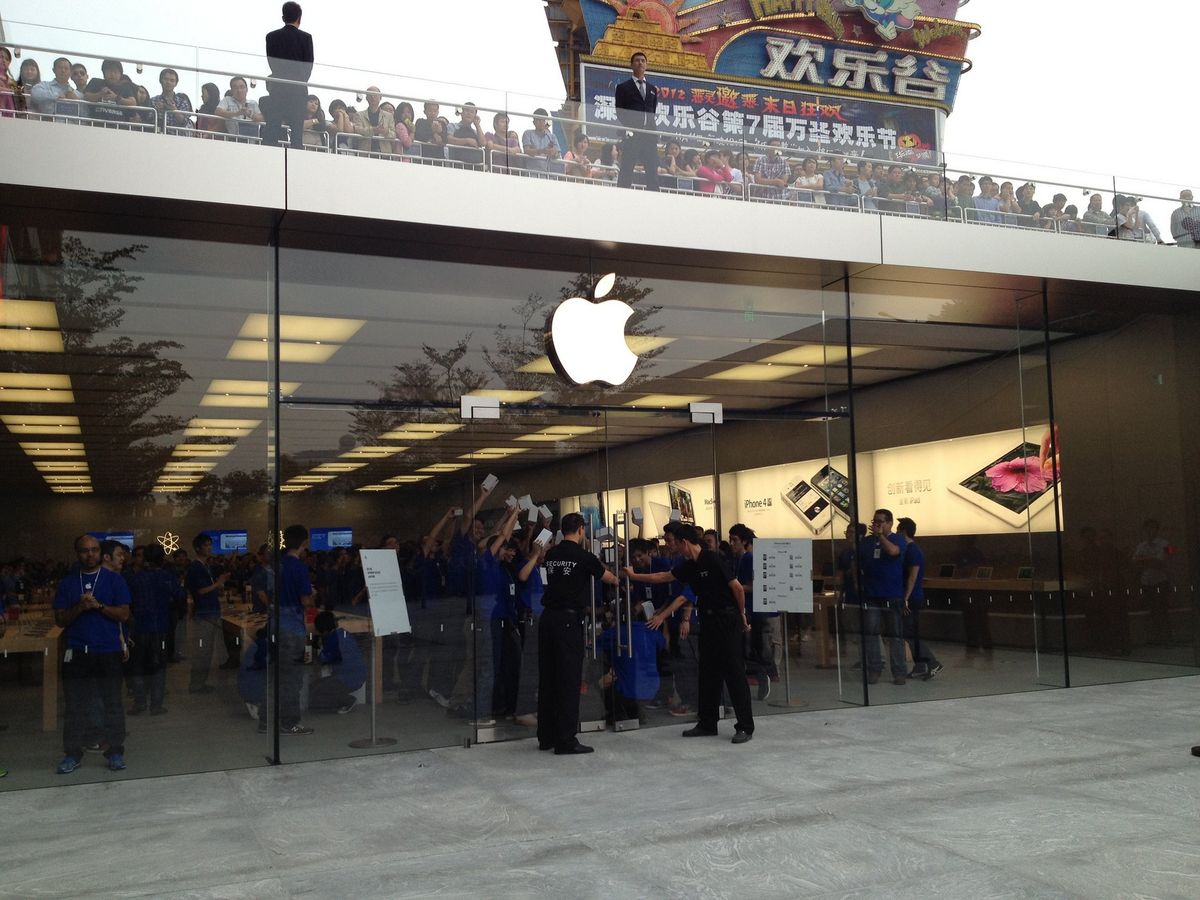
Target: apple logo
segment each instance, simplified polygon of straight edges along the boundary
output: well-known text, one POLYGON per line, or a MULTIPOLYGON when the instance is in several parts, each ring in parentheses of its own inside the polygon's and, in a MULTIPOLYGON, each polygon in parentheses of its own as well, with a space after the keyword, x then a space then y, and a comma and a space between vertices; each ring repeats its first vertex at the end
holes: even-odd
MULTIPOLYGON (((547 352, 557 374, 579 386, 601 381, 618 387, 628 379, 638 360, 625 341, 625 324, 635 311, 626 303, 615 299, 597 303, 581 297, 566 299, 548 317, 545 336, 547 352)), ((615 283, 616 273, 609 273, 599 280, 593 293, 596 300, 600 300, 611 291, 615 283)))

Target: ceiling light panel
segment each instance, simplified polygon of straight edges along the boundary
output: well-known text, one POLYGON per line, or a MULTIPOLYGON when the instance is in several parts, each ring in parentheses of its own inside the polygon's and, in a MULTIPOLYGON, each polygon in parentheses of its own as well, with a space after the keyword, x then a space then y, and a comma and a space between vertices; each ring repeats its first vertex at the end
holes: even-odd
POLYGON ((428 475, 401 475, 384 479, 384 482, 390 484, 406 484, 415 483, 426 480, 433 476, 428 475))
POLYGON ((430 440, 458 430, 465 426, 460 423, 409 423, 379 436, 383 439, 409 441, 430 440))
POLYGON ((448 473, 458 471, 469 467, 469 464, 439 463, 423 467, 417 469, 418 472, 435 473, 448 473))
MULTIPOLYGON (((317 316, 280 315, 279 333, 281 341, 346 343, 366 324, 367 320, 317 316)), ((266 314, 250 314, 237 337, 245 339, 265 340, 269 338, 269 320, 266 314)))
POLYGON ((34 461, 34 467, 40 472, 77 472, 88 471, 88 466, 87 462, 64 462, 42 461, 34 461))
POLYGON ((758 382, 780 380, 803 372, 806 366, 775 365, 770 363, 751 363, 733 367, 710 375, 706 378, 713 380, 750 381, 758 382))
MULTIPOLYGON (((796 347, 764 358, 759 362, 805 366, 825 366, 843 364, 847 358, 846 347, 838 345, 821 345, 815 344, 796 347)), ((853 350, 852 357, 857 358, 876 352, 882 348, 874 347, 856 346, 853 350)))
MULTIPOLYGON (((281 342, 279 348, 279 360, 284 363, 306 363, 319 364, 327 362, 337 351, 341 345, 330 343, 313 343, 281 342)), ((266 362, 269 357, 270 343, 247 340, 235 340, 227 354, 227 360, 266 362)))
POLYGON ((57 331, 4 328, 0 330, 0 351, 13 352, 63 353, 65 350, 61 334, 57 331))
POLYGON ((0 415, 0 420, 13 434, 34 434, 73 435, 81 433, 79 421, 76 416, 55 416, 15 415, 0 415))
POLYGON ((45 300, 32 300, 0 299, 0 328, 16 328, 59 329, 59 322, 54 301, 45 300))
POLYGON ((694 402, 701 402, 708 399, 708 395, 684 395, 662 394, 651 394, 626 402, 626 406, 641 408, 683 408, 694 402))
POLYGON ((340 454, 340 458, 380 459, 390 457, 409 448, 405 446, 389 446, 380 445, 376 446, 361 446, 349 451, 340 454))

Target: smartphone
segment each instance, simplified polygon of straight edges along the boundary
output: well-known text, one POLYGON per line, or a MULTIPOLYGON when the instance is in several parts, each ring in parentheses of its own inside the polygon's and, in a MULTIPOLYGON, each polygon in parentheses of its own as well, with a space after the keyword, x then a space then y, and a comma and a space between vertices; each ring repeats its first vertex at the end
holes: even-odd
POLYGON ((807 481, 801 480, 789 488, 785 489, 782 493, 783 498, 791 509, 815 532, 819 533, 828 523, 828 517, 825 515, 830 505, 829 501, 818 493, 807 481))
POLYGON ((849 518, 851 512, 850 491, 850 483, 847 477, 829 465, 825 465, 817 472, 813 478, 812 486, 817 492, 849 518))

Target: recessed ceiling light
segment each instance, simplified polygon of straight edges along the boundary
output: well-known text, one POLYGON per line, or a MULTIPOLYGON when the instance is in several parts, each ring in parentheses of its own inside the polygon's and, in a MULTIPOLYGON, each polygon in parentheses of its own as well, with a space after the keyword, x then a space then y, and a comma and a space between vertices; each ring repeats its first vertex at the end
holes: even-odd
POLYGON ((404 484, 415 483, 426 480, 433 476, 428 475, 400 475, 384 479, 384 483, 395 484, 404 484))
POLYGON ((408 423, 384 434, 380 435, 380 439, 410 441, 431 440, 448 433, 456 431, 464 427, 462 423, 408 423))
POLYGON ((636 407, 683 408, 694 402, 701 402, 708 399, 708 395, 684 395, 662 394, 651 394, 626 402, 625 406, 636 407))
POLYGON ((76 457, 85 455, 85 449, 83 443, 71 442, 20 442, 19 446, 27 455, 36 457, 41 456, 76 457))
POLYGON ((59 329, 59 324, 55 302, 47 300, 23 300, 0 298, 0 328, 12 328, 59 329))
POLYGON ((382 492, 396 489, 400 485, 396 484, 373 484, 359 487, 355 489, 358 492, 382 492))
POLYGON ((40 460, 33 463, 34 467, 40 472, 77 472, 88 471, 88 462, 64 462, 44 461, 40 460))
POLYGON ((374 446, 361 446, 349 451, 340 454, 340 458, 350 458, 375 459, 386 458, 408 449, 406 446, 396 446, 376 445, 374 446))
POLYGON ((804 367, 798 366, 778 365, 758 363, 751 363, 737 366, 706 376, 711 380, 752 381, 769 381, 780 380, 802 372, 804 367))
MULTIPOLYGON (((351 338, 366 324, 366 320, 358 319, 318 316, 282 315, 279 318, 279 334, 281 341, 322 341, 338 343, 344 343, 351 338)), ((269 337, 270 320, 266 314, 249 314, 239 333, 238 338, 265 339, 269 337)))
POLYGON ((50 434, 66 436, 81 433, 79 419, 75 416, 31 415, 8 414, 0 415, 0 419, 13 434, 50 434))
MULTIPOLYGON (((279 361, 286 363, 305 363, 320 364, 326 362, 340 349, 340 345, 334 344, 325 345, 293 342, 281 342, 279 346, 279 361)), ((263 342, 248 340, 235 340, 227 354, 228 360, 265 362, 269 359, 270 346, 263 342)))
MULTIPOLYGON (((229 379, 214 379, 207 390, 211 394, 250 395, 261 395, 265 397, 271 389, 271 383, 264 381, 229 379)), ((293 394, 301 385, 297 382, 280 382, 280 393, 285 396, 293 394)))
POLYGON ((440 473, 448 473, 457 471, 470 467, 465 463, 461 464, 447 463, 438 463, 416 469, 417 472, 440 473))
POLYGON ((327 475, 302 475, 291 478, 287 483, 308 484, 313 484, 324 483, 335 480, 337 476, 332 474, 327 475))
POLYGON ((63 353, 65 350, 61 334, 57 331, 18 329, 0 329, 0 351, 12 352, 63 353))
POLYGON ((515 455, 522 453, 529 452, 530 448, 523 447, 517 448, 491 447, 487 448, 481 448, 461 455, 457 458, 464 459, 486 460, 489 459, 500 459, 515 455))
POLYGON ((327 473, 331 472, 342 473, 346 473, 355 471, 364 467, 366 463, 323 463, 313 468, 311 472, 318 473, 327 473))
POLYGON ((529 402, 542 396, 546 392, 542 391, 497 389, 484 389, 471 391, 471 395, 493 398, 505 403, 518 403, 529 402))
MULTIPOLYGON (((766 357, 761 361, 768 364, 775 363, 807 367, 812 366, 825 366, 841 364, 847 360, 846 348, 841 345, 830 344, 824 345, 814 344, 800 346, 766 357)), ((878 351, 880 347, 855 346, 852 355, 856 358, 878 351)))
POLYGON ((164 472, 209 471, 216 467, 217 462, 188 461, 186 462, 180 461, 169 461, 164 466, 164 472))
POLYGON ((516 441, 545 442, 554 442, 561 441, 587 434, 593 433, 601 429, 597 426, 583 426, 559 425, 557 426, 549 426, 538 431, 516 437, 516 441))

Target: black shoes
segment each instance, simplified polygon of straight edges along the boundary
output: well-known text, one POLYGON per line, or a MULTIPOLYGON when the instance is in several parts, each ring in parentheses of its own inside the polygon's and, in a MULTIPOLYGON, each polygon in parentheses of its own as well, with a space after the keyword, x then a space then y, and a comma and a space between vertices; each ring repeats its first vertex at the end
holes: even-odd
POLYGON ((564 747, 555 747, 554 752, 555 755, 569 755, 588 754, 595 751, 592 747, 577 742, 573 745, 564 747))
POLYGON ((548 751, 554 749, 554 744, 551 742, 546 742, 538 741, 538 751, 548 751))
POLYGON ((734 744, 743 744, 749 742, 752 738, 752 733, 740 730, 737 730, 730 742, 734 744))
POLYGON ((1193 756, 1200 757, 1200 745, 1191 747, 1191 753, 1193 756))
POLYGON ((682 732, 682 736, 687 737, 716 736, 719 732, 715 729, 708 729, 702 728, 699 724, 682 732))

